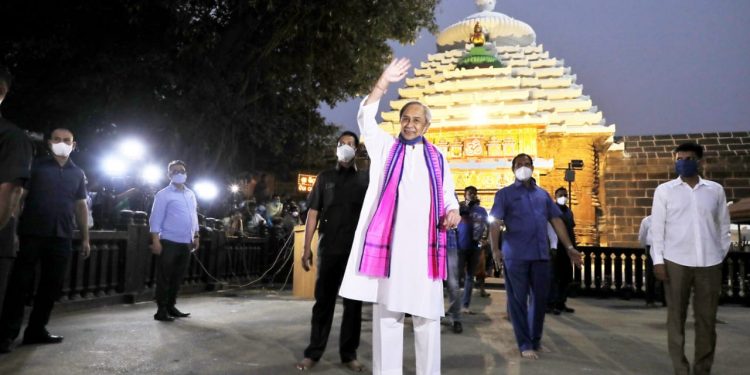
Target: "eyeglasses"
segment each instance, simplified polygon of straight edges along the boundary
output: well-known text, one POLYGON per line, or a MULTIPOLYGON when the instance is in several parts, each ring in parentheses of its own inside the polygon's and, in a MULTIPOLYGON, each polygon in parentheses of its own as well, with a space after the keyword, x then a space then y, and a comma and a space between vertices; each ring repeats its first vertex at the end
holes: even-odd
POLYGON ((423 123, 423 121, 421 118, 417 117, 411 118, 407 116, 403 116, 400 120, 401 124, 407 124, 411 122, 412 123, 416 125, 419 125, 423 123))

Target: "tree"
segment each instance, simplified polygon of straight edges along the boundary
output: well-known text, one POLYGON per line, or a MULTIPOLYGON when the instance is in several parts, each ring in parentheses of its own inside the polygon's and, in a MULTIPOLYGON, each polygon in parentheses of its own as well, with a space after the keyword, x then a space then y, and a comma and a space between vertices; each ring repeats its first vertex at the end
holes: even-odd
POLYGON ((91 157, 107 147, 106 134, 136 132, 158 144, 164 159, 184 158, 194 169, 230 173, 251 169, 263 169, 278 172, 318 167, 337 129, 324 121, 316 109, 321 101, 330 105, 367 92, 391 54, 386 40, 413 41, 421 28, 436 29, 433 15, 437 0, 288 1, 218 0, 139 0, 99 1, 93 0, 33 2, 6 0, 0 6, 6 29, 0 34, 0 59, 15 72, 17 80, 4 107, 5 115, 28 129, 45 130, 62 125, 75 130, 91 157))

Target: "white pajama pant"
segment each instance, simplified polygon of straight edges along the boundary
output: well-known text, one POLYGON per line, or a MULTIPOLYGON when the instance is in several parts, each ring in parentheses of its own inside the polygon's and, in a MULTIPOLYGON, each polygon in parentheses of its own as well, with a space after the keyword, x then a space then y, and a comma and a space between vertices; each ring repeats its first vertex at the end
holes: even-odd
MULTIPOLYGON (((390 311, 380 304, 373 304, 373 374, 380 375, 401 375, 403 371, 403 341, 404 313, 390 311)), ((439 375, 441 371, 441 332, 440 321, 416 316, 412 316, 415 340, 416 370, 417 375, 439 375)))

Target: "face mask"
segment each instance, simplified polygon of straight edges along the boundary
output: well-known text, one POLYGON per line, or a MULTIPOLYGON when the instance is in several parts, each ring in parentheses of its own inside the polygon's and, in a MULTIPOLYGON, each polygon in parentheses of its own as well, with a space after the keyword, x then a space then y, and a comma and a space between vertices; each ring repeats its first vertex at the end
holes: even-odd
POLYGON ((185 173, 178 173, 171 176, 171 181, 172 183, 183 184, 186 182, 187 176, 185 173))
POLYGON ((556 201, 558 204, 563 206, 566 205, 567 201, 567 198, 563 196, 564 197, 558 197, 556 200, 556 201))
POLYGON ((698 164, 696 160, 685 159, 681 159, 676 161, 675 165, 675 169, 677 174, 682 177, 692 177, 697 175, 698 169, 698 164))
POLYGON ((348 145, 344 144, 337 147, 337 152, 336 152, 338 160, 341 162, 348 162, 352 160, 355 156, 355 152, 354 148, 348 145))
POLYGON ((68 157, 72 151, 73 149, 73 145, 69 145, 63 142, 58 142, 60 143, 52 143, 51 145, 51 149, 53 153, 57 156, 64 157, 68 157))
POLYGON ((523 182, 524 181, 528 180, 532 175, 532 170, 528 167, 523 166, 525 167, 520 167, 515 170, 515 175, 518 180, 523 182))

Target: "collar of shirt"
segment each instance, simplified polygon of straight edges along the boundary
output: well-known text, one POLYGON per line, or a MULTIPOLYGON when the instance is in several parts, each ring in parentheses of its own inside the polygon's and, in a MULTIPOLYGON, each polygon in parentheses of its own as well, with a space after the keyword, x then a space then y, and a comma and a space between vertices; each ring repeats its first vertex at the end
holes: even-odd
POLYGON ((524 188, 528 190, 532 190, 536 188, 537 186, 535 179, 531 178, 529 181, 531 186, 527 187, 524 184, 524 183, 516 179, 512 185, 515 188, 524 188))
MULTIPOLYGON (((677 178, 672 180, 668 182, 668 187, 673 188, 677 186, 683 185, 683 184, 689 187, 689 184, 688 184, 682 180, 682 178, 678 176, 677 178)), ((698 182, 693 189, 695 189, 702 185, 705 186, 709 186, 709 184, 703 179, 699 176, 698 177, 698 182)))
POLYGON ((183 185, 183 187, 184 188, 180 189, 175 185, 176 184, 170 183, 167 188, 174 192, 183 192, 188 190, 187 186, 183 185))
POLYGON ((61 168, 73 168, 77 167, 77 166, 70 157, 66 159, 66 163, 64 163, 61 167, 59 164, 56 159, 52 156, 48 155, 40 159, 40 163, 47 164, 47 163, 52 164, 61 168))
POLYGON ((356 162, 355 164, 352 160, 352 164, 350 167, 346 168, 342 167, 340 162, 337 162, 336 165, 335 170, 339 172, 339 173, 346 172, 351 172, 349 173, 356 172, 357 170, 356 162))

